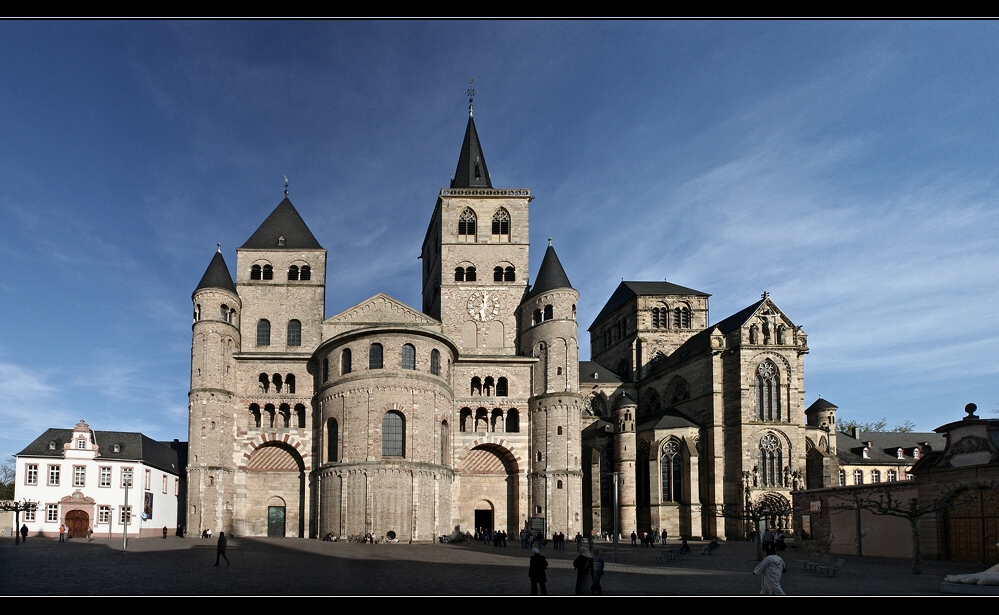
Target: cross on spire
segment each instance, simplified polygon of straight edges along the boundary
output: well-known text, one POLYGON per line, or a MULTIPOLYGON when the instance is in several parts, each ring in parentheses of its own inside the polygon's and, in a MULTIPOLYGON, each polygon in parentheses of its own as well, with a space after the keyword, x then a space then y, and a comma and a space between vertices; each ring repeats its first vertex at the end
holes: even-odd
POLYGON ((469 116, 472 117, 473 105, 473 99, 477 92, 472 86, 474 78, 469 79, 469 88, 464 92, 469 98, 469 116))

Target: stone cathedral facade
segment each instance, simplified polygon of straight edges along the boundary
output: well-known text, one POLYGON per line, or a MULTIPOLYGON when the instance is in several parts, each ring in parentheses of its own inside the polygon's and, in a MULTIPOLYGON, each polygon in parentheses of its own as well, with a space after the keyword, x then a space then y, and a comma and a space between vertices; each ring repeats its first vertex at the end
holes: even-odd
POLYGON ((613 528, 613 475, 617 472, 621 531, 666 529, 674 536, 738 536, 745 524, 721 521, 709 508, 771 494, 787 497, 795 487, 831 486, 836 470, 834 406, 821 400, 805 411, 802 356, 807 352, 806 337, 768 297, 712 326, 708 324, 707 294, 667 283, 623 282, 590 328, 591 361, 578 361, 577 295, 552 245, 546 247, 537 279, 529 284, 529 188, 493 188, 470 111, 454 180, 438 194, 422 247, 422 309, 418 310, 381 293, 326 318, 326 253, 287 196, 236 253, 236 281, 218 251, 193 294, 194 314, 191 371, 187 527, 255 536, 391 535, 402 541, 433 541, 438 535, 484 527, 516 534, 524 527, 543 527, 546 533, 606 532, 613 528))

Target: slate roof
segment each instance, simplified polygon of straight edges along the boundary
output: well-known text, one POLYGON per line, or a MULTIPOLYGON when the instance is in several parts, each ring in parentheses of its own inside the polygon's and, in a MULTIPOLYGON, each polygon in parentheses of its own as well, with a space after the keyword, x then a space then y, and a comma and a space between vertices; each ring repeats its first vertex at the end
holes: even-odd
POLYGON ((239 248, 244 249, 323 249, 291 202, 286 196, 244 244, 239 248), (284 237, 284 245, 279 245, 279 237, 284 237))
POLYGON ((820 410, 831 409, 838 409, 838 407, 827 400, 820 397, 807 408, 804 412, 808 413, 820 410))
POLYGON ((236 288, 223 257, 221 252, 217 251, 213 257, 201 280, 197 286, 195 291, 207 288, 216 288, 225 290, 237 294, 236 288))
POLYGON ((450 184, 450 188, 492 188, 491 180, 486 165, 473 119, 470 112, 455 174, 450 184))
POLYGON ((917 432, 859 432, 859 438, 854 438, 852 434, 840 431, 837 435, 837 454, 841 464, 852 465, 912 465, 916 461, 913 457, 913 449, 927 441, 934 452, 942 452, 946 444, 944 434, 917 432), (871 441, 873 445, 867 460, 863 456, 863 449, 867 441, 871 441), (904 459, 897 459, 897 448, 904 448, 904 459))
POLYGON ((534 285, 526 296, 524 300, 550 290, 562 288, 572 288, 571 284, 558 258, 553 246, 549 245, 544 255, 540 269, 534 285))
POLYGON ((605 383, 620 384, 622 381, 618 375, 594 361, 579 361, 579 383, 581 388, 588 383, 605 383))
POLYGON ((665 409, 654 412, 647 416, 641 417, 639 421, 636 425, 636 432, 658 429, 687 428, 699 428, 700 426, 688 417, 674 408, 670 407, 665 409))
POLYGON ((633 298, 640 296, 693 295, 709 297, 710 294, 684 287, 668 282, 656 282, 622 281, 604 306, 591 325, 588 330, 593 330, 595 326, 633 298))
MULTIPOLYGON (((173 446, 158 442, 140 433, 103 431, 92 430, 93 439, 99 448, 97 460, 112 460, 141 461, 148 465, 181 476, 183 471, 182 458, 186 452, 186 447, 173 446), (114 452, 114 444, 120 444, 120 452, 114 452), (176 450, 183 447, 184 451, 176 450)), ((21 451, 16 456, 63 458, 64 444, 72 442, 73 429, 60 429, 50 428, 21 451), (49 450, 49 442, 55 442, 55 450, 49 450)))

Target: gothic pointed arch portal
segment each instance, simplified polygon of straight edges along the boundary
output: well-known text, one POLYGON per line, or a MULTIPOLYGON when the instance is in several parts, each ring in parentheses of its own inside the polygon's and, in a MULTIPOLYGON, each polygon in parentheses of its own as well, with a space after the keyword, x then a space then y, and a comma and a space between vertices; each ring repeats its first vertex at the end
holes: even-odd
POLYGON ((526 518, 526 511, 522 511, 519 463, 511 451, 500 443, 483 443, 472 447, 463 454, 458 464, 460 479, 459 514, 462 529, 482 528, 487 517, 491 517, 491 530, 503 530, 515 536, 519 530, 521 518, 526 518))

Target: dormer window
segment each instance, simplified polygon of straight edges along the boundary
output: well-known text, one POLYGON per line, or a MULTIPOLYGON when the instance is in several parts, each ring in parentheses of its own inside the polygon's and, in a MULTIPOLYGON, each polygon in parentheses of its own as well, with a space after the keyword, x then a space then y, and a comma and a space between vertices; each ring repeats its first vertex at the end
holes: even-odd
POLYGON ((913 451, 913 456, 914 460, 916 460, 920 459, 921 453, 921 451, 919 447, 915 447, 913 451))
POLYGON ((84 438, 80 438, 77 442, 77 448, 80 450, 85 450, 86 448, 86 441, 84 438))
POLYGON ((864 459, 870 459, 870 448, 866 446, 865 446, 863 450, 863 451, 862 455, 864 459))
POLYGON ((285 239, 283 236, 279 236, 278 241, 278 247, 285 247, 286 243, 285 239))
POLYGON ((904 459, 905 455, 904 453, 904 449, 900 447, 900 448, 897 449, 897 459, 904 459))
POLYGON ((121 451, 121 445, 117 443, 115 443, 112 447, 112 451, 115 453, 120 453, 121 451))
POLYGON ((52 451, 56 450, 56 443, 53 441, 49 441, 48 444, 48 450, 52 451))

